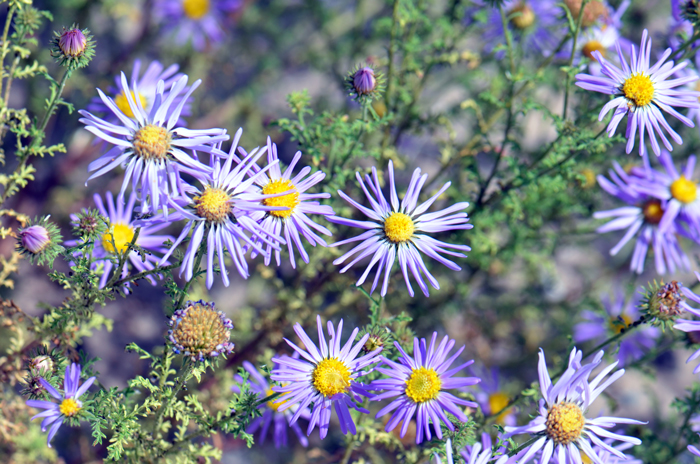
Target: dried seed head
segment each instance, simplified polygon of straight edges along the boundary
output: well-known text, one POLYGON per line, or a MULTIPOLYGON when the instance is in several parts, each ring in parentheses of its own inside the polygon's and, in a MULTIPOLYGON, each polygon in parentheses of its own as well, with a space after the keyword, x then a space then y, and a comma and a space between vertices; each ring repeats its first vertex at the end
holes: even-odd
POLYGON ((233 350, 234 344, 230 342, 230 331, 233 327, 232 322, 222 312, 214 310, 214 303, 206 303, 202 300, 195 302, 188 301, 183 309, 177 310, 170 319, 169 339, 173 343, 175 352, 188 356, 193 360, 202 361, 208 357, 215 357, 221 354, 230 354, 233 350))

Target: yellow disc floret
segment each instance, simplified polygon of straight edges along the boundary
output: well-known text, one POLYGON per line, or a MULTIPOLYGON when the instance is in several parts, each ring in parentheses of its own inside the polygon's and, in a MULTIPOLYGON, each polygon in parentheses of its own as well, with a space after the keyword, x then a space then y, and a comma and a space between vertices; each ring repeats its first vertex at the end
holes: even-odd
POLYGON ((609 322, 610 328, 615 334, 621 334, 622 330, 627 328, 633 323, 632 318, 626 314, 622 314, 617 317, 612 317, 609 322))
MULTIPOLYGON (((128 100, 124 91, 123 91, 113 100, 117 106, 126 116, 130 118, 134 118, 134 112, 129 104, 128 100)), ((145 109, 147 109, 147 100, 145 96, 139 92, 138 95, 141 105, 145 109)), ((131 96, 134 101, 136 101, 136 94, 131 90, 131 96)))
POLYGON ((262 194, 269 195, 283 193, 289 191, 294 191, 286 195, 264 199, 262 203, 266 206, 277 207, 286 207, 290 209, 286 210, 269 211, 269 214, 281 218, 286 218, 291 216, 295 208, 300 202, 299 197, 299 193, 295 190, 295 186, 288 180, 283 178, 279 178, 270 182, 262 188, 262 194))
POLYGON ((651 200, 646 202, 642 208, 644 217, 646 222, 650 224, 659 224, 663 216, 664 212, 661 206, 661 202, 658 200, 651 200))
POLYGON ((327 358, 319 362, 312 373, 312 382, 317 391, 324 395, 324 397, 328 398, 340 393, 346 392, 350 388, 351 382, 350 371, 345 364, 336 358, 327 358))
POLYGON ((59 406, 59 410, 62 415, 69 417, 75 416, 80 410, 81 406, 79 402, 72 398, 65 398, 59 406))
POLYGON ((393 212, 384 220, 384 231, 387 238, 394 243, 401 243, 407 241, 412 237, 415 230, 415 225, 412 219, 406 214, 397 212, 393 212))
POLYGON ((442 383, 436 371, 431 368, 421 367, 413 370, 409 378, 406 382, 405 394, 416 403, 422 403, 436 398, 441 389, 442 383))
POLYGON ((210 0, 183 0, 183 3, 182 3, 184 14, 191 19, 197 20, 200 19, 209 12, 210 8, 210 0))
POLYGON ((697 197, 697 184, 681 175, 680 177, 671 184, 670 189, 672 196, 682 203, 692 203, 697 197))
POLYGON ((138 130, 134 135, 132 143, 134 152, 136 155, 146 160, 165 160, 170 149, 171 135, 164 127, 153 125, 146 125, 138 130))
POLYGON ((585 418, 579 406, 573 403, 565 402, 553 405, 549 410, 546 421, 546 427, 545 431, 548 437, 558 444, 567 445, 575 441, 580 437, 585 425, 585 418))
POLYGON ((633 73, 630 77, 626 79, 622 87, 622 92, 627 99, 637 107, 643 107, 649 104, 654 99, 654 86, 649 76, 642 73, 636 74, 633 73))
POLYGON ((102 247, 108 252, 112 254, 123 253, 127 250, 127 246, 132 240, 134 236, 134 229, 127 224, 121 223, 113 224, 113 233, 105 233, 102 237, 102 247), (115 245, 116 247, 116 253, 115 250, 115 245))
POLYGON ((511 18, 511 22, 516 28, 521 30, 526 29, 534 24, 535 20, 535 14, 532 8, 525 2, 521 2, 521 3, 513 8, 509 11, 509 15, 514 17, 511 18))
POLYGON ((590 59, 594 59, 594 56, 591 54, 595 51, 598 51, 604 58, 605 56, 606 48, 602 43, 596 40, 591 40, 586 42, 582 48, 582 53, 590 59))
MULTIPOLYGON (((282 393, 281 395, 272 400, 267 402, 267 406, 274 411, 277 412, 280 407, 285 403, 288 401, 284 400, 281 400, 281 396, 288 394, 286 393, 282 393)), ((276 393, 271 389, 268 388, 267 393, 266 391, 266 396, 270 396, 276 393)))
POLYGON ((197 215, 211 222, 219 223, 225 221, 231 210, 230 199, 230 195, 222 189, 218 188, 207 187, 202 195, 194 198, 195 208, 197 215))
POLYGON ((510 412, 510 408, 506 409, 510 401, 509 397, 505 394, 501 392, 496 392, 488 396, 488 401, 490 409, 492 415, 497 414, 496 421, 498 423, 503 424, 506 415, 510 412))

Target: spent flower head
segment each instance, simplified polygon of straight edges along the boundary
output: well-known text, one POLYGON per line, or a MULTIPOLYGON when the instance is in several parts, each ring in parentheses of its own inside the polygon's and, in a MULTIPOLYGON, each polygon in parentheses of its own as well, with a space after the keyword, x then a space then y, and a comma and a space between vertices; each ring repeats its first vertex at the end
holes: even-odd
POLYGON ((203 361, 207 358, 211 358, 229 354, 234 350, 234 344, 230 341, 230 332, 233 327, 232 322, 220 311, 215 311, 213 302, 206 302, 200 300, 195 302, 191 301, 186 302, 185 307, 176 311, 168 322, 171 328, 168 332, 168 336, 173 346, 174 352, 189 357, 194 361, 203 361))
POLYGON ((72 25, 68 30, 64 28, 61 33, 55 32, 51 44, 51 54, 59 64, 73 70, 87 66, 95 54, 95 43, 88 29, 80 29, 76 25, 72 25))
POLYGON ((28 221, 25 227, 18 229, 16 250, 29 259, 30 263, 36 262, 41 265, 45 263, 52 267, 54 261, 57 255, 65 249, 60 244, 62 241, 62 237, 57 226, 49 221, 49 215, 41 218, 36 218, 32 221, 28 221))
POLYGON ((662 280, 660 283, 655 280, 641 289, 642 296, 639 308, 644 315, 644 318, 651 321, 655 325, 660 326, 663 330, 672 325, 675 321, 688 307, 684 300, 681 290, 681 285, 676 280, 665 284, 662 280))

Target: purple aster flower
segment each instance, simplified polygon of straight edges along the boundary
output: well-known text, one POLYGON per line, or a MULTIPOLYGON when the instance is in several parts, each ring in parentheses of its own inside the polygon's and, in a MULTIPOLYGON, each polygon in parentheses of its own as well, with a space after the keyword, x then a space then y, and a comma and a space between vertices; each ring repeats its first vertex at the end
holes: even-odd
POLYGON ((206 286, 211 289, 214 279, 214 256, 218 254, 218 262, 223 283, 228 286, 229 280, 225 266, 225 250, 228 250, 236 269, 243 278, 248 278, 248 268, 245 258, 246 250, 241 242, 264 256, 268 253, 257 243, 265 244, 277 251, 285 242, 283 238, 260 226, 249 214, 258 211, 283 211, 285 207, 264 205, 263 200, 283 194, 267 195, 250 193, 251 185, 265 175, 268 170, 277 165, 277 160, 249 177, 249 172, 259 157, 267 151, 267 147, 253 150, 234 169, 233 161, 238 159, 234 153, 243 132, 239 128, 228 155, 217 148, 211 155, 209 171, 192 172, 201 184, 201 189, 180 180, 181 197, 168 199, 168 204, 175 212, 162 212, 142 223, 149 224, 187 220, 187 224, 160 263, 164 263, 191 231, 192 235, 180 269, 180 276, 184 272, 186 281, 192 280, 196 256, 201 244, 206 239, 206 286), (246 232, 251 233, 254 239, 249 238, 246 232))
POLYGON ((183 76, 174 83, 166 95, 164 81, 158 81, 155 100, 149 112, 145 111, 140 99, 135 100, 132 95, 139 95, 139 88, 135 85, 132 92, 127 82, 126 75, 121 73, 121 84, 135 118, 129 118, 119 109, 114 101, 98 89, 101 98, 123 125, 112 123, 81 109, 80 114, 85 117, 79 120, 86 125, 86 129, 114 146, 88 166, 88 172, 94 172, 87 180, 101 176, 119 166, 125 167, 125 175, 119 197, 122 198, 131 179, 133 190, 140 194, 142 213, 153 213, 166 206, 168 197, 177 193, 177 184, 180 172, 202 171, 210 173, 211 169, 198 161, 192 150, 210 153, 214 144, 229 139, 223 129, 192 130, 181 127, 175 127, 185 103, 202 81, 198 79, 181 97, 179 103, 172 109, 175 101, 184 91, 187 85, 187 76, 183 76), (150 206, 146 201, 150 197, 150 206))
POLYGON ((612 181, 602 176, 597 177, 598 182, 603 190, 627 203, 629 206, 594 213, 593 217, 597 219, 613 218, 610 221, 597 229, 598 234, 618 230, 627 230, 616 246, 609 251, 612 256, 616 255, 633 237, 637 238, 630 265, 630 270, 639 274, 643 271, 646 257, 650 246, 654 249, 654 258, 657 272, 662 275, 668 270, 675 272, 676 268, 690 269, 690 260, 681 248, 676 237, 677 234, 688 235, 676 221, 670 225, 666 232, 661 232, 659 226, 664 214, 663 204, 660 200, 639 191, 642 182, 649 171, 633 167, 628 174, 615 161, 613 170, 608 171, 612 181))
POLYGON ((304 359, 294 359, 290 357, 275 357, 271 360, 280 366, 271 372, 271 380, 282 382, 283 386, 273 387, 273 391, 285 394, 285 403, 280 405, 278 411, 282 412, 297 405, 300 406, 289 422, 293 425, 313 401, 313 408, 307 430, 307 437, 318 424, 321 440, 327 436, 333 405, 338 416, 342 433, 356 433, 356 428, 350 413, 350 407, 365 414, 370 412, 356 404, 364 398, 373 396, 367 390, 367 386, 356 380, 371 372, 363 370, 379 361, 379 348, 356 359, 370 335, 366 334, 353 346, 359 328, 354 329, 345 345, 341 347, 341 338, 343 323, 341 319, 336 332, 332 322, 327 322, 327 329, 331 340, 326 344, 320 316, 317 316, 319 344, 315 345, 298 322, 293 329, 304 345, 304 350, 286 338, 285 341, 304 359))
MULTIPOLYGON (((592 448, 595 455, 600 461, 606 464, 643 464, 642 461, 630 456, 626 456, 624 459, 612 454, 608 451, 597 445, 593 445, 592 448)), ((583 452, 581 454, 581 463, 575 462, 575 457, 567 456, 563 462, 559 460, 555 454, 553 457, 553 461, 557 464, 589 464, 595 461, 583 452)), ((612 447, 621 452, 626 450, 634 446, 632 443, 621 443, 612 447)), ((604 441, 611 445, 615 441, 609 438, 604 441)), ((622 431, 618 431, 617 433, 622 433, 622 431)))
POLYGON ((643 193, 660 200, 663 211, 663 215, 659 225, 660 232, 664 233, 671 229, 680 220, 689 226, 691 238, 700 239, 700 198, 698 198, 698 184, 693 180, 696 157, 692 155, 688 157, 685 167, 680 174, 674 164, 669 152, 662 150, 659 160, 666 172, 650 169, 645 177, 640 177, 635 188, 643 193))
MULTIPOLYGON (((103 266, 103 273, 100 279, 100 289, 105 286, 115 266, 115 259, 118 253, 124 253, 131 242, 139 225, 132 219, 134 206, 136 201, 136 195, 132 192, 126 204, 115 200, 111 192, 105 193, 106 205, 99 194, 94 194, 93 198, 96 206, 102 216, 109 220, 109 230, 95 244, 93 255, 95 259, 93 267, 103 266)), ((128 255, 128 262, 139 272, 153 270, 158 263, 160 258, 152 253, 162 254, 168 250, 163 245, 166 241, 175 239, 169 235, 158 235, 154 234, 169 224, 158 224, 141 228, 135 244, 151 253, 142 254, 132 250, 128 255)), ((127 276, 129 271, 127 261, 120 271, 122 278, 127 276)), ((65 246, 73 247, 79 244, 77 240, 65 241, 65 246)), ((156 280, 152 274, 145 278, 156 286, 156 280)), ((70 215, 74 222, 78 221, 77 215, 70 215)), ((159 265, 169 264, 165 261, 159 265)))
POLYGON ((29 400, 26 402, 27 406, 39 409, 46 410, 32 417, 31 420, 38 418, 43 418, 41 425, 42 431, 46 431, 46 428, 51 425, 48 435, 47 442, 48 447, 51 447, 51 441, 62 424, 65 418, 71 418, 79 415, 83 405, 79 398, 86 392, 96 379, 96 377, 90 377, 80 387, 79 384, 81 373, 81 366, 74 363, 67 366, 65 372, 63 393, 59 392, 44 379, 40 377, 39 381, 49 394, 59 402, 40 400, 29 400))
POLYGON ((475 367, 470 367, 472 374, 481 379, 474 396, 485 415, 492 415, 497 414, 495 422, 502 425, 516 425, 515 407, 506 408, 510 403, 512 398, 501 387, 499 368, 496 367, 488 369, 484 367, 478 369, 475 367))
POLYGON ((370 220, 362 221, 331 215, 328 220, 335 223, 367 230, 358 236, 331 244, 337 246, 360 241, 361 243, 333 262, 338 266, 354 255, 354 259, 339 271, 344 273, 362 259, 372 255, 370 263, 356 284, 360 287, 378 262, 378 267, 370 293, 374 291, 384 270, 384 279, 380 296, 386 295, 392 267, 397 258, 409 292, 413 298, 414 294, 409 278, 409 269, 425 295, 429 297, 429 291, 421 273, 436 290, 440 285, 427 268, 421 256, 421 252, 455 271, 462 270, 457 264, 445 258, 442 254, 466 258, 464 254, 450 250, 471 251, 469 246, 439 241, 426 234, 456 230, 472 229, 472 225, 468 223, 467 213, 461 211, 468 207, 469 202, 461 202, 439 211, 425 214, 427 210, 452 183, 447 182, 435 195, 420 205, 417 203, 420 192, 427 179, 427 174, 421 175, 420 167, 415 170, 404 198, 399 203, 394 180, 393 162, 389 161, 390 204, 386 199, 379 184, 376 169, 372 167, 372 177, 366 176, 368 190, 359 173, 355 174, 372 208, 362 206, 339 189, 338 194, 346 201, 365 215, 370 220))
MULTIPOLYGON (((693 36, 694 31, 693 24, 684 18, 682 12, 688 0, 671 0, 671 15, 668 21, 668 30, 666 36, 668 44, 674 51, 678 50, 685 42, 693 36)), ((700 41, 697 41, 691 45, 691 49, 695 49, 700 45, 700 41)))
MULTIPOLYGON (((286 401, 278 397, 258 407, 262 411, 262 416, 255 419, 249 424, 246 432, 252 434, 260 430, 258 440, 263 446, 270 426, 274 424, 273 437, 276 448, 288 446, 287 427, 292 428, 302 446, 308 446, 308 440, 303 434, 299 424, 295 422, 290 424, 293 413, 297 411, 296 407, 282 411, 278 410, 286 401)), ((243 366, 253 379, 248 381, 250 389, 262 399, 275 393, 267 381, 250 362, 244 361, 243 366)), ((311 418, 307 408, 301 411, 300 417, 307 420, 311 418)), ((243 382, 242 377, 238 374, 233 377, 239 383, 243 382)), ((239 387, 233 386, 232 391, 241 392, 239 387)), ((281 365, 274 363, 273 370, 279 369, 281 365)))
MULTIPOLYGON (((287 246, 292 267, 296 269, 295 246, 305 264, 309 262, 309 257, 303 245, 302 236, 314 247, 318 244, 325 247, 327 243, 317 234, 332 235, 328 229, 311 220, 309 214, 329 216, 334 214, 333 209, 314 200, 331 197, 329 193, 305 193, 325 178, 325 173, 318 171, 307 178, 312 169, 307 166, 300 170, 296 176, 292 177, 292 172, 302 155, 300 151, 296 153, 291 163, 283 173, 280 167, 276 144, 268 137, 267 142, 267 150, 269 169, 266 176, 257 176, 252 191, 260 195, 283 195, 268 197, 262 200, 262 205, 288 208, 284 210, 255 211, 250 213, 250 217, 260 224, 261 228, 269 232, 270 236, 284 236, 287 246)), ((272 245, 266 244, 265 265, 269 265, 272 255, 272 245)), ((281 264, 280 250, 275 248, 274 253, 277 265, 281 264)), ((250 172, 256 174, 261 170, 257 165, 253 165, 250 172)), ((238 149, 243 155, 247 155, 244 150, 238 149)))
POLYGON ((525 426, 505 428, 509 436, 527 433, 539 438, 527 448, 525 455, 518 462, 524 464, 530 461, 539 450, 543 451, 539 463, 546 464, 555 456, 561 464, 567 459, 576 463, 581 463, 581 456, 583 452, 596 464, 605 464, 592 449, 595 445, 624 460, 628 457, 605 440, 608 439, 639 445, 642 440, 605 430, 621 424, 644 424, 640 421, 624 418, 603 416, 595 418, 586 418, 586 413, 590 405, 606 388, 624 374, 624 368, 611 373, 617 365, 617 361, 603 369, 593 380, 588 380, 591 374, 601 363, 604 352, 600 351, 589 364, 581 365, 582 352, 574 348, 570 355, 568 367, 556 384, 552 384, 546 365, 544 352, 540 349, 538 370, 540 387, 543 398, 540 402, 538 416, 525 426))
MULTIPOLYGON (((509 20, 509 27, 522 48, 525 52, 547 56, 555 50, 559 41, 566 36, 565 22, 560 19, 564 13, 555 0, 507 0, 503 4, 506 16, 509 20)), ((500 12, 497 8, 491 8, 485 1, 478 1, 476 6, 467 15, 473 14, 480 9, 489 8, 490 12, 482 35, 486 51, 490 52, 499 44, 505 43, 504 32, 500 12)), ((503 56, 504 52, 498 51, 497 57, 503 56)))
POLYGON ((376 380, 371 383, 370 388, 381 392, 371 400, 377 401, 388 398, 395 398, 392 402, 377 413, 377 418, 394 411, 385 428, 387 432, 392 430, 402 421, 401 438, 405 435, 411 420, 415 413, 417 422, 416 444, 422 443, 424 435, 428 441, 432 438, 429 425, 432 422, 437 438, 442 438, 441 421, 449 430, 454 431, 453 423, 447 418, 446 412, 455 415, 460 421, 467 422, 468 418, 457 405, 469 406, 474 408, 478 407, 477 403, 461 399, 445 391, 477 384, 481 380, 475 377, 463 377, 453 378, 452 376, 472 364, 472 360, 451 369, 451 365, 464 350, 464 345, 448 358, 449 353, 456 343, 446 335, 436 348, 437 332, 434 331, 429 347, 424 339, 414 338, 414 357, 409 356, 397 341, 395 345, 401 355, 396 363, 382 356, 382 363, 388 368, 378 367, 377 370, 390 378, 376 380))
MULTIPOLYGON (((141 75, 142 60, 135 59, 131 76, 131 96, 135 103, 137 96, 141 105, 148 114, 156 100, 158 82, 162 80, 167 90, 174 84, 185 75, 178 72, 179 66, 174 64, 166 68, 158 61, 152 61, 141 75), (138 95, 134 92, 138 89, 138 95)), ((108 92, 121 112, 129 118, 135 118, 134 114, 122 85, 120 76, 115 76, 115 86, 108 88, 108 92)), ((86 108, 91 112, 101 117, 107 118, 111 121, 119 121, 110 108, 105 104, 100 96, 95 96, 86 108)), ((191 97, 189 97, 182 108, 180 114, 179 125, 186 124, 182 118, 191 115, 191 97)), ((170 106, 170 112, 177 109, 184 96, 178 94, 170 106)), ((183 92, 187 92, 188 87, 184 87, 183 92)))
MULTIPOLYGON (((681 70, 677 74, 678 77, 682 77, 693 76, 700 79, 700 59, 700 55, 696 55, 694 60, 691 65, 681 70)), ((690 108, 687 115, 688 118, 695 121, 695 125, 700 129, 700 108, 690 108)), ((689 91, 700 91, 700 80, 699 80, 685 84, 684 88, 689 91)))
POLYGON ((174 37, 176 45, 181 46, 191 41, 195 50, 202 51, 208 46, 224 41, 229 23, 228 16, 240 9, 244 4, 242 0, 155 0, 153 7, 154 15, 159 23, 164 24, 164 32, 174 37))
MULTIPOLYGON (((678 319, 674 326, 675 329, 690 333, 700 331, 700 321, 696 320, 678 319)), ((688 299, 696 303, 700 304, 700 295, 695 294, 693 291, 686 287, 682 287, 682 294, 688 299)), ((680 304, 682 309, 695 316, 700 318, 700 310, 689 306, 685 301, 681 301, 680 304)), ((700 348, 690 356, 686 362, 687 363, 700 357, 700 348)), ((700 364, 694 369, 693 373, 696 374, 700 371, 700 364)), ((696 278, 700 281, 700 273, 695 272, 696 278)))
MULTIPOLYGON (((637 306, 640 301, 640 295, 636 294, 626 302, 623 290, 619 289, 616 293, 614 300, 607 295, 602 297, 602 302, 607 315, 603 316, 596 312, 585 310, 581 313, 585 321, 574 326, 573 341, 578 342, 593 341, 597 343, 605 340, 627 328, 635 321, 639 319, 640 315, 637 306)), ((630 362, 640 358, 655 346, 656 339, 661 335, 659 329, 655 327, 646 326, 638 328, 634 333, 627 336, 620 342, 618 355, 618 359, 621 365, 625 365, 630 362)))
POLYGON ((576 85, 583 89, 616 96, 603 107, 599 115, 601 121, 610 110, 616 108, 606 130, 611 138, 624 116, 628 115, 626 152, 630 153, 634 146, 636 133, 639 131, 640 147, 640 155, 645 154, 645 131, 648 132, 653 151, 659 156, 660 149, 656 136, 658 135, 668 150, 673 150, 672 145, 662 131, 663 128, 677 144, 683 144, 682 138, 668 124, 660 110, 667 112, 689 127, 694 127, 693 122, 672 107, 698 108, 700 92, 689 91, 675 88, 697 80, 697 76, 689 76, 668 80, 673 74, 687 66, 687 61, 674 66, 674 61, 665 62, 673 51, 668 48, 654 66, 650 66, 651 41, 645 28, 642 37, 639 54, 633 45, 631 52, 631 63, 628 65, 618 41, 617 50, 622 69, 607 61, 597 50, 591 53, 601 65, 604 78, 583 74, 576 74, 576 85))

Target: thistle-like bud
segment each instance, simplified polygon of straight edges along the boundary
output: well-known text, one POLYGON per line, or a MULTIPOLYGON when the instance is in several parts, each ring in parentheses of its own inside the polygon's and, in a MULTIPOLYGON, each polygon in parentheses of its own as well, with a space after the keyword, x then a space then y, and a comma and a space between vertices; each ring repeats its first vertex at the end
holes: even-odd
POLYGON ((209 303, 200 300, 196 302, 188 301, 184 308, 177 310, 171 318, 169 324, 171 328, 168 333, 170 341, 174 345, 173 349, 175 353, 182 354, 196 361, 203 361, 209 357, 216 357, 222 354, 230 354, 234 348, 234 344, 230 342, 230 331, 233 327, 232 322, 220 311, 215 311, 213 302, 209 303))
POLYGON ((75 215, 71 215, 71 223, 73 226, 73 232, 83 240, 85 240, 101 238, 103 234, 107 232, 107 224, 106 219, 102 217, 98 211, 94 209, 86 209, 75 215))
POLYGON ((346 78, 346 86, 351 96, 360 103, 369 102, 372 98, 376 97, 382 92, 384 81, 381 73, 376 73, 372 67, 361 65, 354 69, 346 78))
POLYGON ((694 24, 700 23, 700 0, 690 0, 686 2, 681 14, 682 14, 683 18, 689 21, 694 24))
POLYGON ((681 285, 676 281, 672 281, 668 284, 660 283, 653 281, 646 289, 642 288, 643 296, 640 304, 640 308, 647 318, 653 320, 654 324, 660 326, 664 329, 668 326, 672 326, 674 321, 684 312, 683 308, 684 298, 681 292, 681 285))
POLYGON ((87 28, 82 30, 74 25, 68 29, 64 29, 60 34, 54 31, 54 37, 52 41, 52 46, 51 55, 56 59, 58 63, 71 69, 77 69, 87 66, 94 55, 94 42, 87 28))
POLYGON ((62 237, 57 226, 48 220, 48 216, 28 222, 27 226, 18 230, 17 235, 17 244, 16 249, 22 254, 29 259, 32 264, 36 261, 40 265, 46 263, 51 267, 55 258, 64 248, 60 245, 62 237))

